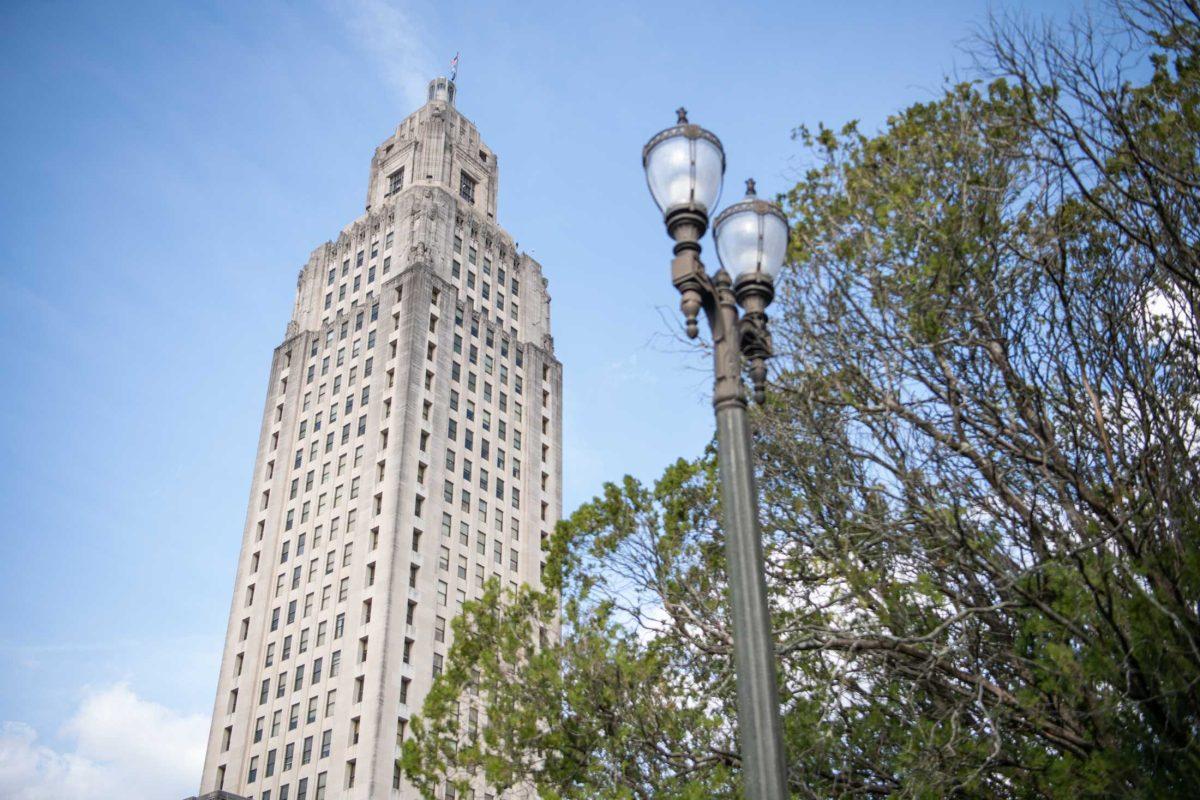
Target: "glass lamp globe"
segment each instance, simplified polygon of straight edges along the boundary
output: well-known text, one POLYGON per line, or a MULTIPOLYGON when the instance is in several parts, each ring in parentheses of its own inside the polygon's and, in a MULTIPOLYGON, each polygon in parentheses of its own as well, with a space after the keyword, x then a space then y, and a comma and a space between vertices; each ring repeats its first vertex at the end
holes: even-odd
POLYGON ((652 196, 664 215, 674 209, 689 206, 700 207, 706 214, 715 207, 721 188, 725 166, 724 152, 719 139, 712 133, 687 121, 686 110, 682 108, 677 111, 678 120, 676 125, 657 134, 643 148, 643 164, 652 196))
POLYGON ((753 178, 747 182, 747 194, 743 199, 721 212, 714 222, 713 233, 720 261, 735 283, 743 278, 758 276, 773 280, 780 270, 786 256, 788 240, 788 226, 785 215, 776 204, 757 198, 753 178))

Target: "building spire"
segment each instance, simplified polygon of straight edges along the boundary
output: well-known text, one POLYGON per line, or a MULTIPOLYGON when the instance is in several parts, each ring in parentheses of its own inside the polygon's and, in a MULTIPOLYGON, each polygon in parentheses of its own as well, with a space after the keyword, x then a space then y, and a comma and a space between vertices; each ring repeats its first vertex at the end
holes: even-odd
POLYGON ((438 77, 431 80, 428 87, 427 102, 434 102, 438 101, 443 102, 450 106, 455 106, 455 100, 456 88, 453 78, 438 77))

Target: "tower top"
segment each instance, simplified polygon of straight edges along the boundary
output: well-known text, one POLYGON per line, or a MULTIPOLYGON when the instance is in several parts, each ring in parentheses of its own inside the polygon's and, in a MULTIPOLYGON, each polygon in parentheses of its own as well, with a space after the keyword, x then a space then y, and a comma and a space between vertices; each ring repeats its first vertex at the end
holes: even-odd
POLYGON ((454 106, 454 100, 456 91, 456 87, 454 81, 445 77, 436 77, 430 81, 428 89, 427 102, 433 102, 438 101, 447 103, 450 106, 454 106))

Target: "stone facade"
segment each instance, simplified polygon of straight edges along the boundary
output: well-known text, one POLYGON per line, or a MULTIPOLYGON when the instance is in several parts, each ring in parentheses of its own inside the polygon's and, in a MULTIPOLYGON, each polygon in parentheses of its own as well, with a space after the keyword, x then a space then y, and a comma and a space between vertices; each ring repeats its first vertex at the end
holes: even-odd
POLYGON ((372 157, 365 213, 312 253, 299 275, 293 316, 273 360, 200 793, 223 792, 263 800, 416 797, 394 769, 399 746, 448 649, 451 618, 494 577, 506 588, 541 584, 545 541, 561 511, 561 366, 553 354, 547 286, 540 264, 520 251, 496 221, 498 160, 454 105, 455 84, 441 77, 430 83, 428 103, 403 121, 372 157))

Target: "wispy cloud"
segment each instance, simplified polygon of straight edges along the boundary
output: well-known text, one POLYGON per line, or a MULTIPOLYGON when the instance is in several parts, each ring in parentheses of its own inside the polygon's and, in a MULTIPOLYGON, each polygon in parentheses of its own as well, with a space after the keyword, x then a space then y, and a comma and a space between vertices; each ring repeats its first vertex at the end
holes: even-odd
POLYGON ((658 377, 652 369, 645 364, 645 359, 636 351, 605 365, 606 380, 612 385, 635 383, 645 386, 653 385, 658 383, 658 377))
POLYGON ((201 715, 182 715, 159 704, 140 698, 126 683, 89 691, 74 716, 63 725, 62 735, 74 744, 70 749, 57 749, 40 741, 36 731, 24 722, 0 723, 0 797, 10 800, 86 800, 99 797, 121 797, 133 800, 186 797, 198 787, 209 720, 201 715))
POLYGON ((333 0, 333 8, 346 27, 349 37, 377 63, 383 79, 409 108, 423 103, 428 80, 433 76, 432 68, 433 60, 428 49, 426 33, 418 22, 419 12, 413 3, 396 0, 333 0))

